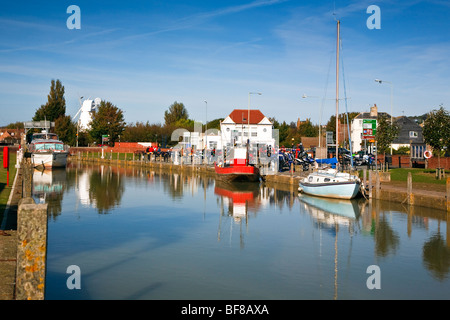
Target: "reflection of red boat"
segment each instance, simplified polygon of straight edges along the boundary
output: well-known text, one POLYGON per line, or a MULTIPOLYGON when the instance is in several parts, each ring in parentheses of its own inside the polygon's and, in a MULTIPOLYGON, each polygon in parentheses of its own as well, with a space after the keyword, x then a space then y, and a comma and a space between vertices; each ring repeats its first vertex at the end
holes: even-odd
POLYGON ((216 176, 221 179, 228 181, 242 180, 245 181, 259 181, 260 175, 259 168, 249 164, 246 155, 246 148, 234 148, 235 156, 232 164, 226 164, 223 166, 218 166, 215 162, 215 168, 216 176))
POLYGON ((232 200, 234 202, 232 203, 240 204, 244 204, 248 201, 252 201, 253 200, 255 195, 253 191, 234 191, 224 188, 219 185, 220 186, 216 186, 214 191, 216 195, 224 196, 232 200))
POLYGON ((247 210, 247 205, 254 202, 258 195, 259 191, 259 184, 249 183, 249 184, 242 182, 235 184, 218 180, 220 181, 216 181, 214 192, 217 195, 227 198, 230 202, 229 212, 234 216, 242 216, 246 214, 247 210))

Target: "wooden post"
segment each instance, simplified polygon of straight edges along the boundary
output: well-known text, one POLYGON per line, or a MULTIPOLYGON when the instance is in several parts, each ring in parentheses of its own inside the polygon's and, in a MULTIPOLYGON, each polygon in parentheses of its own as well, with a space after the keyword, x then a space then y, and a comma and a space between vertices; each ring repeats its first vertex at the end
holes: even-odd
POLYGON ((447 215, 450 216, 450 176, 448 179, 447 177, 446 186, 446 195, 447 211, 447 215))
POLYGON ((378 170, 376 173, 376 198, 379 199, 381 198, 380 193, 381 193, 380 190, 381 190, 380 183, 380 173, 378 170))
POLYGON ((407 201, 409 205, 412 205, 413 203, 412 184, 412 176, 411 172, 408 172, 407 183, 407 201))

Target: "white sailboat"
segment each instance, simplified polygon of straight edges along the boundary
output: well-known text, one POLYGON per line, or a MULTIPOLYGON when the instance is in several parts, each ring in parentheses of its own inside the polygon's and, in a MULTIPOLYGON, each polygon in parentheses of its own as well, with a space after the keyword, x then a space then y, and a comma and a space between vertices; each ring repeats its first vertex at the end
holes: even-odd
MULTIPOLYGON (((361 182, 360 178, 349 173, 339 172, 339 164, 336 160, 336 168, 334 169, 318 170, 310 174, 299 182, 299 191, 308 194, 321 197, 344 199, 352 199, 356 197, 360 191, 361 186, 361 182)), ((338 157, 339 145, 338 146, 339 128, 338 124, 339 118, 339 57, 340 35, 340 22, 338 19, 337 24, 337 41, 336 76, 336 157, 338 157)))

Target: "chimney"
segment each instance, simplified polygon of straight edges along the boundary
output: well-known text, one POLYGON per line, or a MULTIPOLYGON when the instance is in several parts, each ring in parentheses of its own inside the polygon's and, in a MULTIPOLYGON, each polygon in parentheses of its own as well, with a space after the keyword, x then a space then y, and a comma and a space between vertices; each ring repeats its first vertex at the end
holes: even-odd
POLYGON ((375 103, 374 106, 373 105, 370 109, 370 116, 373 117, 377 117, 378 113, 377 106, 375 103))

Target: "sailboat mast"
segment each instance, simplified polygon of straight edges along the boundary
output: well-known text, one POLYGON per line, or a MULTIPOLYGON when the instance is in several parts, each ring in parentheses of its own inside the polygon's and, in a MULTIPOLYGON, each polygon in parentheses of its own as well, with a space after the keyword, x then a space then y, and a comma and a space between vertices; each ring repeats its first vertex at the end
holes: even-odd
MULTIPOLYGON (((338 119, 339 111, 339 52, 340 32, 340 22, 341 21, 337 20, 337 46, 336 55, 337 53, 336 60, 336 158, 338 161, 338 151, 339 145, 338 141, 339 133, 339 117, 338 119)), ((338 167, 338 162, 337 165, 338 167)))

